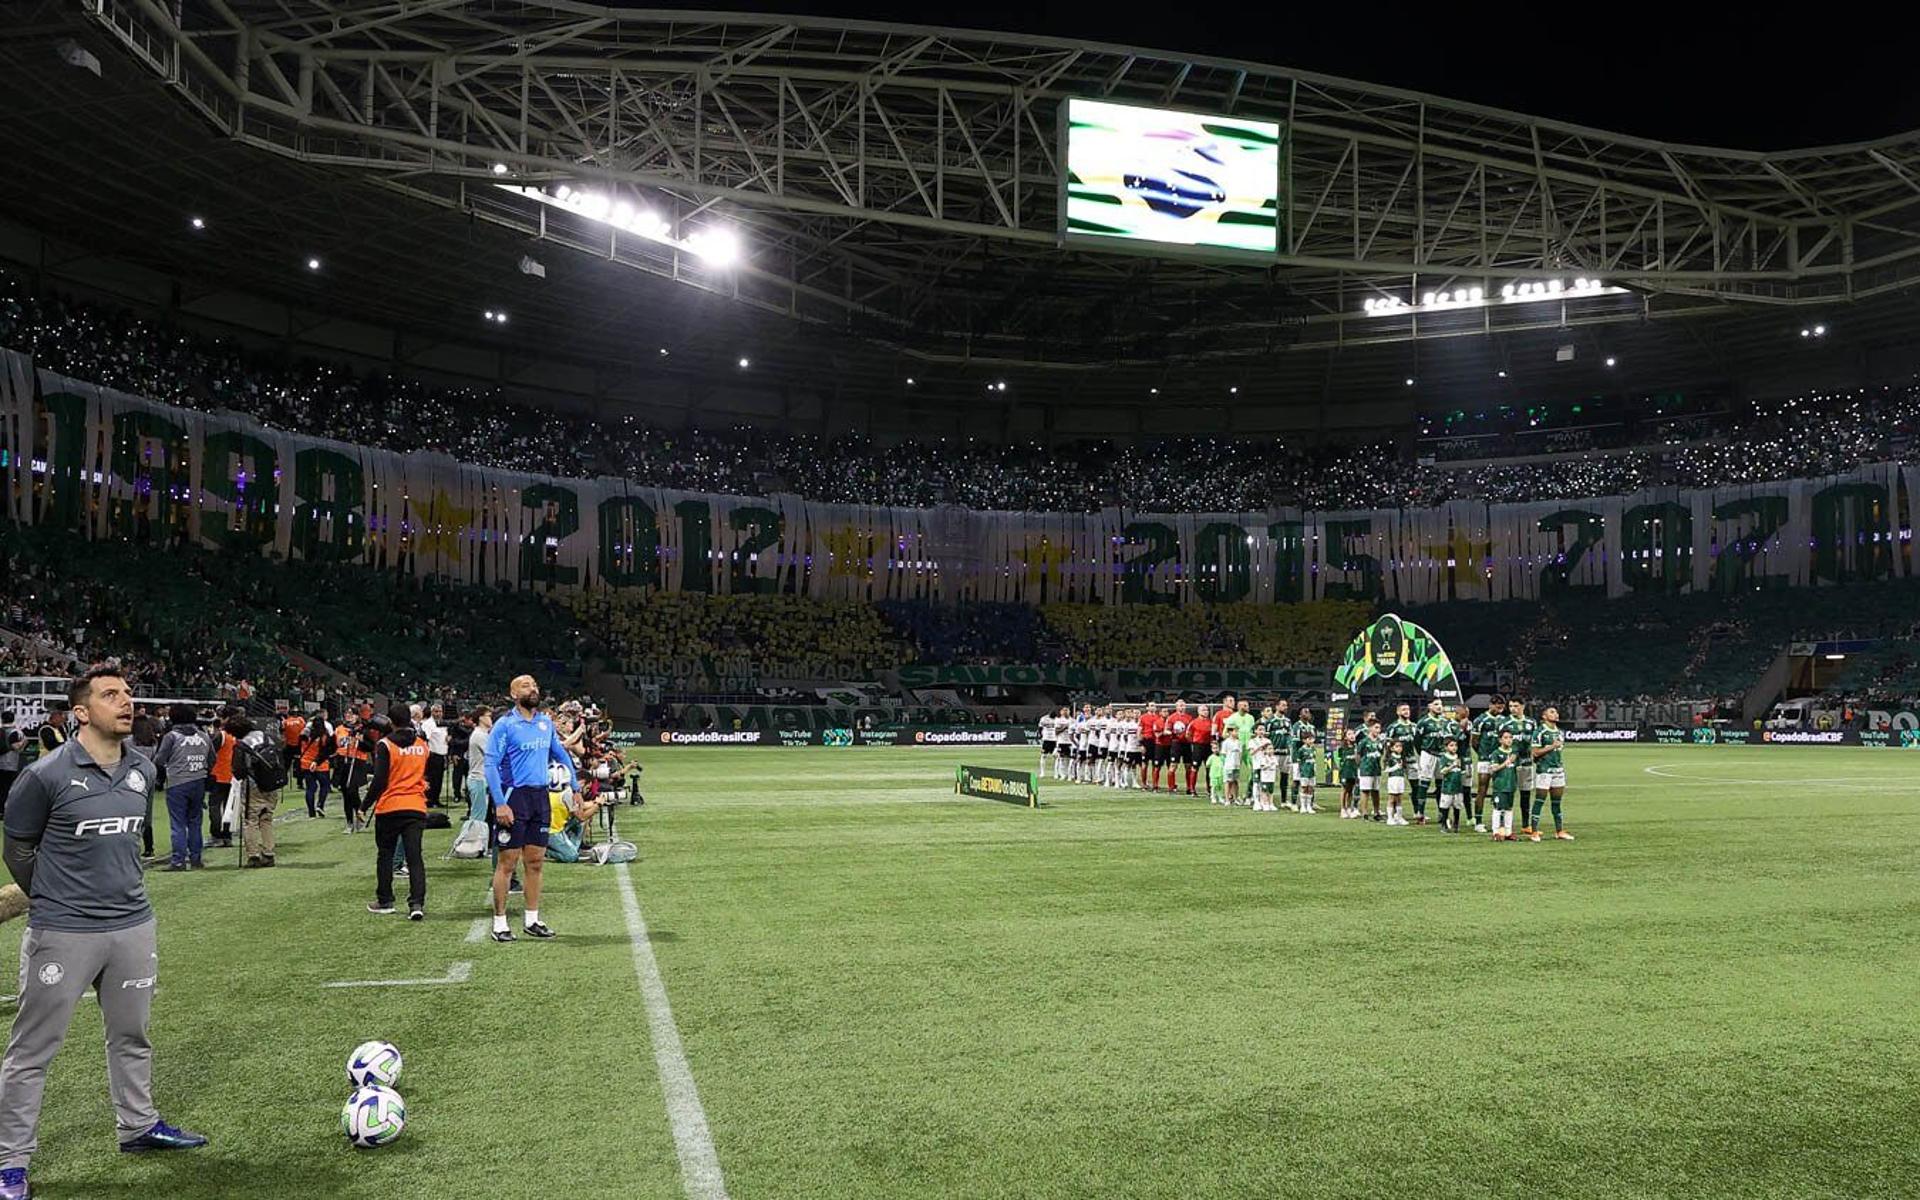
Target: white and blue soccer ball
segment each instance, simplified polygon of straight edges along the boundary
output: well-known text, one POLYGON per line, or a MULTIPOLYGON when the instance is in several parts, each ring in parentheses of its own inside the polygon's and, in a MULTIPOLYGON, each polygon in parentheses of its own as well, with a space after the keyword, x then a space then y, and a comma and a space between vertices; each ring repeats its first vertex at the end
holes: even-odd
POLYGON ((376 1084, 390 1087, 398 1080, 402 1067, 402 1057, 397 1047, 386 1041, 374 1040, 360 1044, 351 1054, 347 1063, 347 1078, 356 1087, 376 1084))
POLYGON ((360 1087, 347 1100, 341 1114, 341 1131, 353 1147, 363 1149, 382 1147, 394 1141, 404 1129, 406 1118, 404 1101, 398 1092, 389 1087, 373 1084, 360 1087))

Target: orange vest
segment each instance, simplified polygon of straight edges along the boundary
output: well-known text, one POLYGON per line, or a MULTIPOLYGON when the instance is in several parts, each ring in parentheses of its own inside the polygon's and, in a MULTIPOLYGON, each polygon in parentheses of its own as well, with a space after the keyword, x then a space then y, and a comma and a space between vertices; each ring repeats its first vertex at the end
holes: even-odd
POLYGON ((374 809, 376 814, 398 811, 416 811, 424 814, 427 810, 425 773, 428 752, 424 739, 416 740, 411 746, 401 747, 389 739, 383 739, 388 755, 388 769, 384 787, 374 809))
POLYGON ((324 738, 305 739, 301 747, 299 761, 301 769, 310 772, 325 770, 327 766, 328 754, 328 744, 324 738))
POLYGON ((222 730, 221 741, 209 771, 209 776, 215 783, 228 784, 233 780, 232 766, 233 752, 236 740, 232 734, 222 730))
POLYGON ((297 747, 299 743, 306 724, 305 718, 296 715, 291 715, 282 720, 283 742, 289 747, 297 747))
POLYGON ((343 724, 336 728, 336 752, 343 758, 364 760, 367 756, 361 748, 359 734, 343 724))

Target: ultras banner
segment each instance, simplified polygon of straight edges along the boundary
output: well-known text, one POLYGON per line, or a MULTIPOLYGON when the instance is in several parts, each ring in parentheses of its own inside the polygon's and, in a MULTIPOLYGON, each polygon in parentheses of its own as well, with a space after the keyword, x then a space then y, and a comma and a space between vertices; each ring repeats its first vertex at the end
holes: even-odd
POLYGON ((243 416, 175 408, 33 369, 25 357, 0 350, 0 473, 11 518, 113 536, 172 540, 512 586, 634 587, 717 593, 777 592, 865 600, 899 598, 1126 603, 1281 602, 1357 596, 1406 606, 1444 600, 1532 598, 1559 592, 1674 592, 1908 577, 1915 569, 1909 532, 1920 467, 1880 464, 1839 476, 1706 490, 1662 490, 1584 500, 1512 505, 1462 501, 1425 509, 1155 515, 1118 507, 1087 514, 1035 514, 823 504, 784 494, 764 498, 669 492, 610 478, 562 478, 471 466, 437 454, 376 450, 265 427, 243 416))

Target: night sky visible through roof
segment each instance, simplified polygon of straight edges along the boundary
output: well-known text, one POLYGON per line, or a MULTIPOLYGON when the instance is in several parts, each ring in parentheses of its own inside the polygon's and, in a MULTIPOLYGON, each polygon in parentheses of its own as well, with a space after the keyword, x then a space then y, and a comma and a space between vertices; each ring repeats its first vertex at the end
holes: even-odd
POLYGON ((1209 3, 904 5, 883 0, 832 4, 744 0, 711 5, 716 9, 939 25, 1091 40, 1244 59, 1412 90, 1664 141, 1760 150, 1778 150, 1872 139, 1920 129, 1920 89, 1911 85, 1911 46, 1891 23, 1876 37, 1877 17, 1831 22, 1805 7, 1647 5, 1327 3, 1249 5, 1230 0, 1209 3))

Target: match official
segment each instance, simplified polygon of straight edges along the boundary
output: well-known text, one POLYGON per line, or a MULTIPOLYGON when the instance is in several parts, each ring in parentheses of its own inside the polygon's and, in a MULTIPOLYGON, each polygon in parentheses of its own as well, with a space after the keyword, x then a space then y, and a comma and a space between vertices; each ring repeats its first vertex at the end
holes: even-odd
POLYGON ((539 711, 540 690, 533 676, 523 674, 510 682, 513 709, 495 721, 486 740, 485 777, 495 813, 498 856, 493 881, 493 941, 514 942, 506 914, 509 882, 517 865, 524 859, 524 930, 532 938, 552 938, 555 932, 540 921, 538 911, 552 809, 549 797, 549 763, 560 763, 566 772, 568 807, 576 806, 579 786, 574 764, 552 719, 539 711))
POLYGON ((4 862, 29 898, 28 923, 20 948, 20 997, 0 1075, 0 1200, 18 1200, 31 1195, 26 1168, 37 1147, 37 1131, 47 1067, 60 1049, 82 993, 94 988, 105 1025, 108 1076, 123 1153, 199 1148, 209 1139, 165 1124, 152 1104, 149 1017, 157 969, 156 923, 143 883, 139 844, 155 772, 151 761, 124 744, 131 733, 134 706, 130 686, 118 667, 95 667, 71 683, 68 698, 79 723, 77 735, 34 763, 16 782, 6 803, 4 862))

